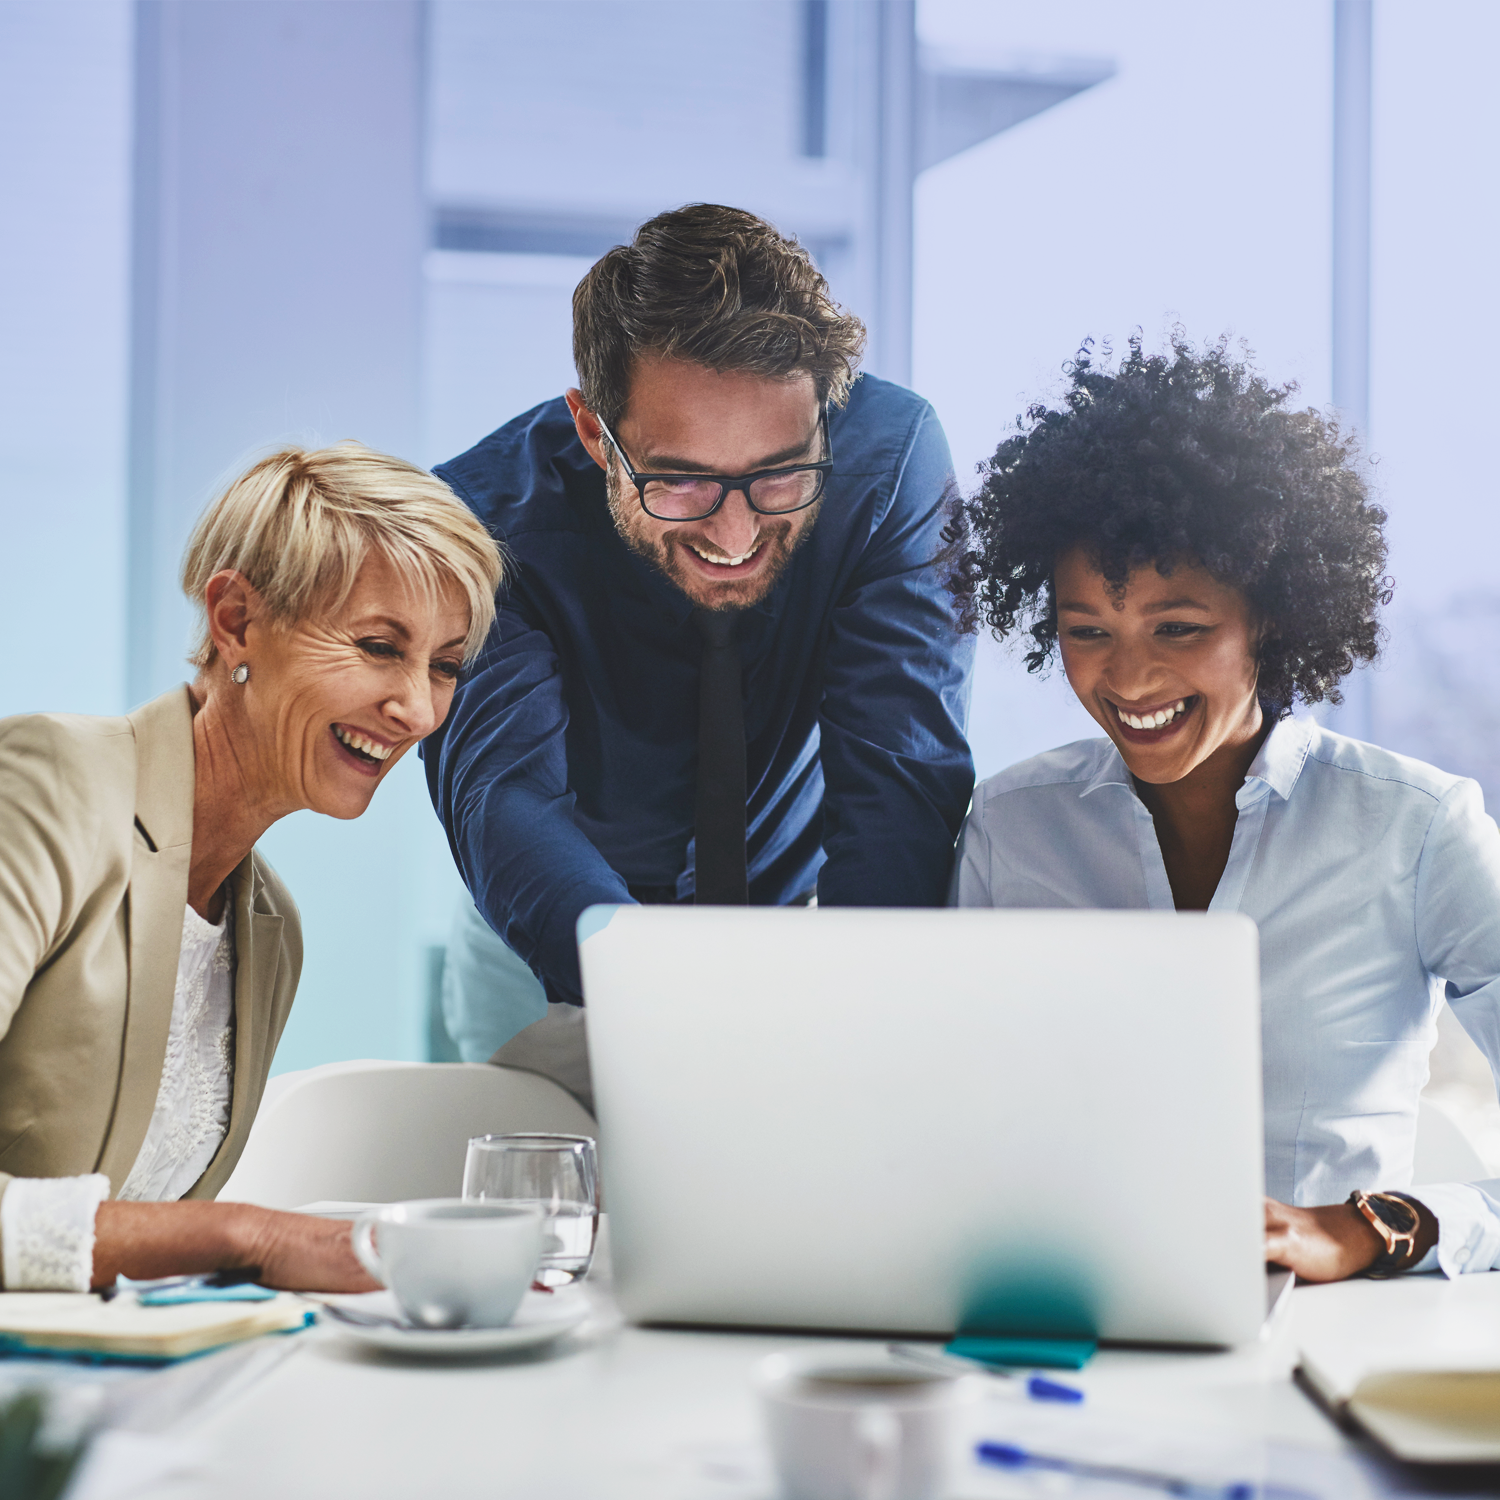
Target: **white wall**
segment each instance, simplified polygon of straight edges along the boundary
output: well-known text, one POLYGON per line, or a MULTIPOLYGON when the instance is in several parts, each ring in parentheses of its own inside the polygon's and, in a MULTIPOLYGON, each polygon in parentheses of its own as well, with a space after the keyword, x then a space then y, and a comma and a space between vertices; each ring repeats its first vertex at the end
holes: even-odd
POLYGON ((800 159, 800 4, 785 0, 571 0, 562 4, 435 0, 430 26, 432 78, 429 182, 438 202, 490 201, 575 212, 580 205, 627 216, 671 206, 691 178, 719 192, 764 193, 775 168, 798 175, 809 196, 824 177, 824 164, 800 159), (663 134, 680 142, 676 151, 662 150, 663 134))
MULTIPOLYGON (((498 215, 509 222, 603 223, 613 239, 660 210, 699 200, 730 203, 764 215, 812 248, 838 294, 870 318, 879 273, 874 231, 877 90, 873 76, 877 11, 867 0, 829 0, 825 156, 804 156, 804 0, 432 0, 428 9, 429 84, 428 186, 435 205, 498 215)), ((557 244, 490 248, 571 250, 557 244)))
POLYGON ((47 709, 113 714, 125 708, 123 627, 126 446, 132 8, 123 0, 6 0, 0 9, 0 263, 0 715, 47 709))
POLYGON ((592 264, 586 257, 434 251, 427 252, 424 330, 423 461, 433 466, 462 452, 504 422, 576 384, 572 355, 572 291, 592 264))
POLYGON ((1494 105, 1493 63, 1500 52, 1500 7, 1479 0, 1436 0, 1421 6, 1377 4, 1375 32, 1374 233, 1371 421, 1378 487, 1390 513, 1391 571, 1396 587, 1386 664, 1373 675, 1375 736, 1385 744, 1481 779, 1491 812, 1500 810, 1500 497, 1495 458, 1494 330, 1500 322, 1500 282, 1496 273, 1500 212, 1494 188, 1500 129, 1494 105))
MULTIPOLYGON (((1028 402, 1061 390, 1061 367, 1085 337, 1111 338, 1117 350, 1138 325, 1154 345, 1175 319, 1198 341, 1226 332, 1249 341, 1269 375, 1301 381, 1303 401, 1323 405, 1329 394, 1331 11, 1303 0, 1262 0, 1254 6, 1203 5, 1197 0, 1076 0, 1065 6, 1010 0, 922 0, 918 26, 933 45, 1040 54, 1093 54, 1115 58, 1116 77, 929 171, 918 183, 915 385, 935 403, 950 435, 960 482, 972 484, 975 463, 994 449, 1028 402)), ((1098 732, 1057 677, 1040 685, 986 636, 981 646, 970 732, 981 777, 1051 745, 1098 732)))
MULTIPOLYGON (((422 179, 423 83, 422 8, 410 0, 168 0, 140 11, 135 296, 132 534, 136 540, 133 677, 140 698, 182 679, 191 614, 176 587, 176 568, 193 521, 218 486, 258 452, 289 440, 315 446, 348 437, 412 458, 420 445, 420 363, 426 211, 422 179)), ((424 946, 444 940, 453 878, 445 841, 428 802, 415 754, 392 771, 365 816, 350 824, 303 811, 274 825, 260 845, 299 901, 306 957, 296 1006, 274 1064, 276 1071, 349 1056, 419 1057, 424 1035, 424 946)))
MULTIPOLYGON (((1250 341, 1270 375, 1299 378, 1309 403, 1328 400, 1331 6, 1298 0, 1207 6, 1192 0, 1073 0, 1067 7, 1002 0, 922 0, 925 39, 961 51, 1113 56, 1117 77, 926 174, 917 193, 916 385, 939 406, 965 481, 1030 398, 1057 392, 1061 365, 1084 335, 1157 338, 1175 316, 1199 339, 1227 330, 1250 341)), ((125 0, 2 0, 0 21, 0 640, 0 714, 49 707, 96 713, 124 710, 125 494, 134 7, 125 0)), ((1496 320, 1494 163, 1500 152, 1489 70, 1500 47, 1500 9, 1482 0, 1437 0, 1420 7, 1376 0, 1373 435, 1398 587, 1388 666, 1374 678, 1377 738, 1500 787, 1500 588, 1494 581, 1500 511, 1492 463, 1487 333, 1496 320)), ((572 380, 568 298, 587 261, 569 257, 428 255, 423 276, 417 246, 410 293, 423 373, 418 412, 414 332, 396 372, 361 354, 361 374, 322 392, 319 347, 289 347, 288 379, 271 388, 264 340, 254 370, 210 359, 234 280, 257 274, 253 256, 184 306, 197 331, 186 388, 194 423, 163 498, 175 520, 158 561, 168 575, 194 507, 245 447, 290 433, 366 436, 438 462, 572 380)), ((336 826, 306 814, 273 833, 269 846, 308 917, 309 975, 277 1067, 354 1054, 421 1055, 422 946, 442 941, 458 885, 415 761, 398 768, 365 821, 336 826)), ((535 146, 567 101, 517 103, 531 44, 564 46, 583 5, 489 6, 441 0, 428 10, 434 95, 427 116, 433 192, 557 207, 585 188, 593 205, 628 141, 609 125, 630 98, 600 82, 590 152, 573 181, 536 172, 535 146)), ((771 182, 756 181, 739 136, 786 154, 795 102, 780 81, 761 99, 777 118, 759 119, 740 79, 670 158, 642 165, 619 204, 649 211, 652 197, 777 195, 816 221, 850 223, 848 108, 834 107, 826 163, 784 157, 771 182)), ((1058 677, 1038 684, 990 645, 980 660, 973 731, 981 773, 1092 729, 1058 677)), ((642 9, 617 0, 597 7, 613 68, 664 59, 643 16, 725 24, 724 8, 642 9)), ((338 279, 353 316, 389 316, 379 292, 339 271, 372 260, 320 242, 292 265, 338 279)), ((225 186, 226 233, 283 178, 280 170, 225 186)), ((789 55, 795 7, 777 3, 744 54, 789 55)), ((337 25, 340 6, 272 7, 285 26, 337 25)), ((179 658, 180 616, 163 619, 161 673, 179 658)), ((204 21, 257 6, 192 7, 204 21)), ((296 136, 280 135, 281 164, 297 162, 296 136)))
POLYGON ((140 591, 132 595, 133 689, 144 699, 181 678, 192 615, 177 586, 178 563, 192 524, 218 487, 261 451, 289 440, 316 445, 353 437, 386 451, 409 456, 418 442, 422 255, 427 231, 421 172, 422 86, 421 7, 412 0, 163 0, 141 10, 136 212, 132 528, 145 547, 132 563, 140 591))
POLYGON ((1402 596, 1421 606, 1439 605, 1474 586, 1497 592, 1495 559, 1500 552, 1500 488, 1493 455, 1498 413, 1493 380, 1494 336, 1500 317, 1500 201, 1494 189, 1500 154, 1500 119, 1494 103, 1494 67, 1500 51, 1500 6, 1468 0, 1433 0, 1419 7, 1385 4, 1377 6, 1375 82, 1372 426, 1381 484, 1391 509, 1392 562, 1402 596))

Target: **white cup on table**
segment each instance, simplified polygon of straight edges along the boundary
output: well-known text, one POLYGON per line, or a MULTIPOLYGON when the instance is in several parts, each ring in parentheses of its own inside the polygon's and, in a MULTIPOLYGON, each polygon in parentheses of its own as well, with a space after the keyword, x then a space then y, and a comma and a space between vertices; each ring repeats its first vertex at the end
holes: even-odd
POLYGON ((957 1411, 972 1389, 966 1378, 910 1367, 870 1353, 852 1349, 847 1355, 828 1351, 770 1356, 758 1368, 757 1381, 770 1449, 786 1500, 942 1500, 953 1478, 958 1453, 957 1411))
POLYGON ((409 1320, 418 1327, 435 1329, 503 1327, 510 1322, 534 1278, 541 1255, 543 1215, 537 1206, 436 1199, 390 1204, 361 1215, 355 1222, 351 1236, 354 1253, 368 1272, 392 1291, 409 1320))

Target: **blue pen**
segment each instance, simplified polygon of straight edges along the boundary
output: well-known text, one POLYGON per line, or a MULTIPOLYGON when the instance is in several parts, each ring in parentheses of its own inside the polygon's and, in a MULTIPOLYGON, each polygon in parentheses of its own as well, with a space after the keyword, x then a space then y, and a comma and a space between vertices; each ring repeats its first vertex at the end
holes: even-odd
MULTIPOLYGON (((980 1361, 917 1345, 893 1343, 887 1346, 888 1352, 898 1359, 924 1367, 956 1374, 981 1374, 1006 1381, 1022 1381, 1020 1372, 1000 1369, 980 1361)), ((1025 1392, 1033 1400, 1075 1404, 1084 1401, 1083 1391, 1038 1373, 1025 1377, 1025 1392)))
POLYGON ((976 1456, 983 1463, 999 1467, 1040 1469, 1148 1488, 1197 1500, 1319 1500, 1309 1492, 1281 1485, 1264 1485, 1243 1481, 1226 1484, 1205 1484, 1176 1475, 1122 1465, 1098 1463, 1032 1452, 1012 1444, 987 1441, 976 1445, 976 1456))

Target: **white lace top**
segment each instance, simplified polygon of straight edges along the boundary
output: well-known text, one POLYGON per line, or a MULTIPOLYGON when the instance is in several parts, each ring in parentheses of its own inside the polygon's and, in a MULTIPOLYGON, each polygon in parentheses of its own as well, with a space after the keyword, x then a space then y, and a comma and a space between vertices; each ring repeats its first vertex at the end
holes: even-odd
MULTIPOLYGON (((143 1145, 118 1197, 123 1200, 158 1201, 178 1199, 191 1188, 215 1156, 227 1132, 233 1073, 234 1017, 234 949, 230 911, 219 925, 210 924, 186 907, 166 1056, 155 1108, 143 1145)), ((110 1189, 108 1179, 96 1173, 78 1178, 14 1179, 0 1201, 1 1276, 6 1290, 88 1290, 92 1272, 95 1211, 110 1189)))
POLYGON ((117 1197, 129 1201, 170 1201, 184 1196, 211 1162, 227 1131, 233 1071, 233 943, 228 907, 219 925, 210 925, 190 907, 185 908, 182 941, 166 1055, 156 1105, 142 1148, 117 1197))

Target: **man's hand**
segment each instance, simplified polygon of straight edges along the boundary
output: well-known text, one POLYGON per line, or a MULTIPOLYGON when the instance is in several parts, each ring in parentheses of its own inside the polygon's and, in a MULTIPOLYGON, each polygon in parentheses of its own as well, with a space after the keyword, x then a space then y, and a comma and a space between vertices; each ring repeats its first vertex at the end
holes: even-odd
MULTIPOLYGON (((1330 1282, 1345 1279, 1366 1270, 1384 1251, 1384 1241, 1358 1210, 1350 1203, 1300 1209, 1267 1198, 1265 1205, 1266 1242, 1265 1260, 1292 1270, 1301 1281, 1330 1282)), ((1437 1238, 1437 1222, 1430 1212, 1419 1208, 1421 1223, 1418 1232, 1414 1261, 1420 1261, 1437 1238)))

